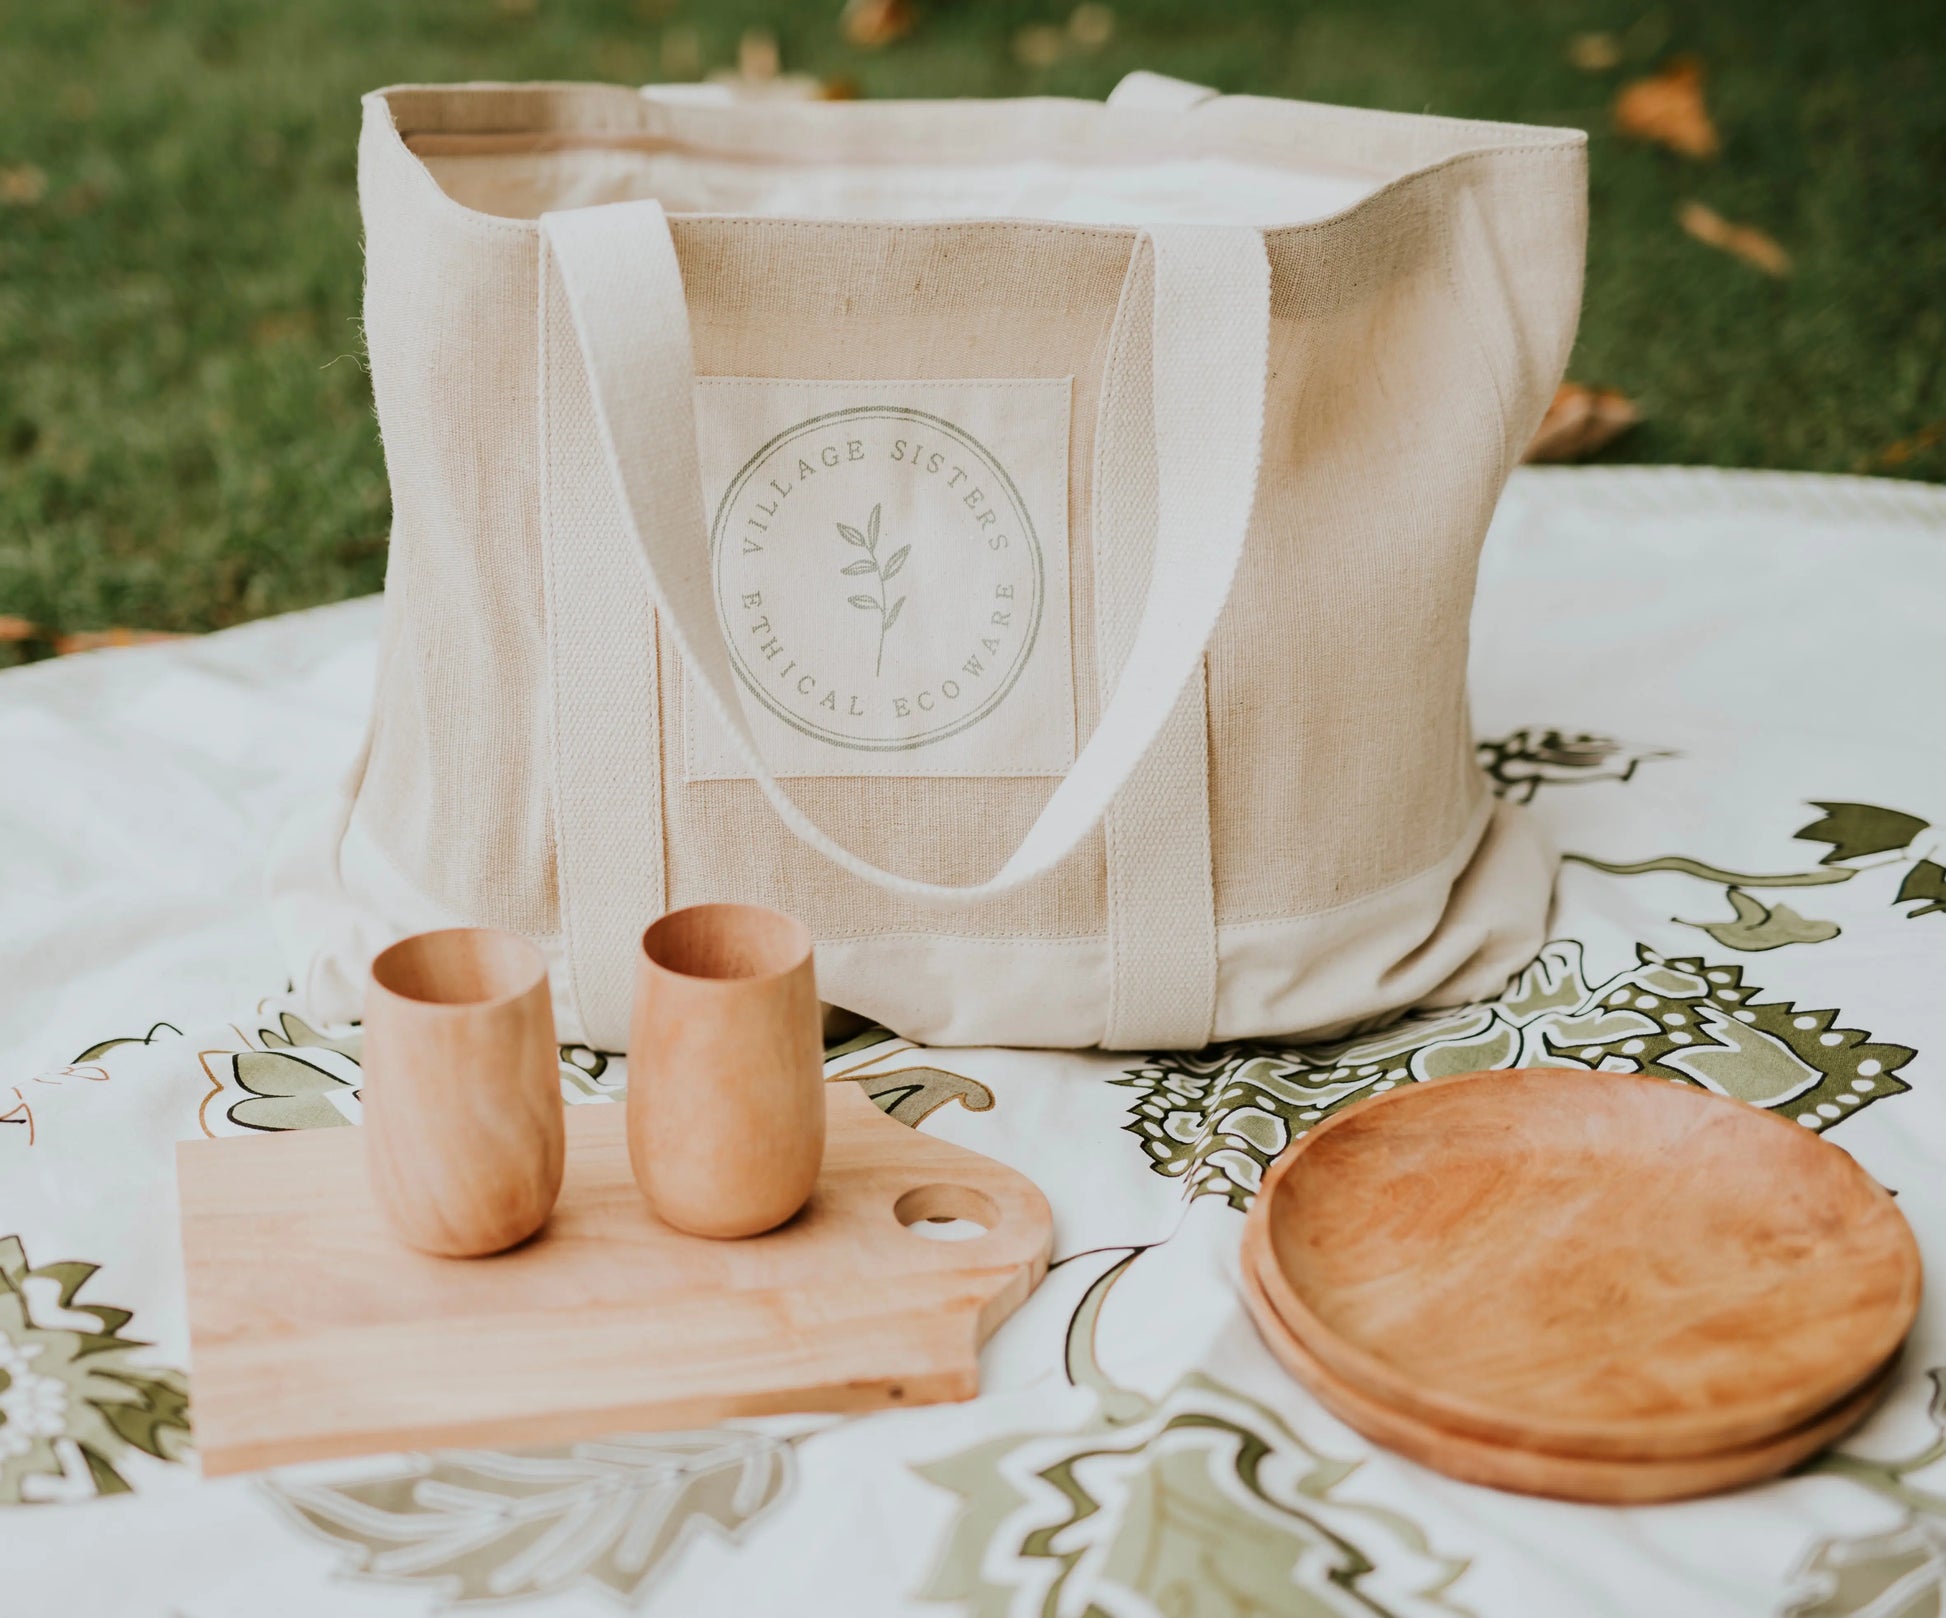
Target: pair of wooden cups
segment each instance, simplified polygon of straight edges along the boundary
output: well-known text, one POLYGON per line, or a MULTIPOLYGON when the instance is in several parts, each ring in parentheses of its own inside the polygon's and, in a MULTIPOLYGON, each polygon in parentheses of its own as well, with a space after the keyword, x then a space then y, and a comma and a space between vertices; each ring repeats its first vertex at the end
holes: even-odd
MULTIPOLYGON (((825 1129, 821 1017, 809 933, 798 921, 763 907, 713 903, 670 912, 640 938, 628 1058, 627 1135, 632 1174, 659 1219, 685 1232, 719 1239, 755 1235, 787 1221, 809 1199, 822 1163, 825 1129)), ((363 1053, 365 1150, 375 1198, 395 1234, 411 1247, 446 1256, 483 1256, 517 1244, 542 1228, 559 1195, 565 1171, 564 1117, 554 1019, 545 961, 533 944, 515 935, 486 929, 453 929, 410 936, 375 957, 368 989, 363 1053)))

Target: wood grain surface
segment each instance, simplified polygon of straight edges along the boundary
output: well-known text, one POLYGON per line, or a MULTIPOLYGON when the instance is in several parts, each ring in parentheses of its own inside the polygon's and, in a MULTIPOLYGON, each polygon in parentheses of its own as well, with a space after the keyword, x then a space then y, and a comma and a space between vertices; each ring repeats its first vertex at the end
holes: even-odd
POLYGON ((1294 1337, 1339 1381, 1403 1417, 1498 1444, 1570 1456, 1638 1459, 1701 1456, 1779 1438, 1847 1399, 1897 1351, 1916 1314, 1921 1281, 1918 1247, 1892 1199, 1838 1147, 1768 1112, 1663 1079, 1572 1070, 1524 1070, 1471 1075, 1409 1086, 1343 1111, 1297 1142, 1268 1173, 1245 1226, 1245 1261, 1294 1337))
POLYGON ((362 1136, 372 1192, 396 1237, 429 1253, 461 1258, 497 1252, 525 1240, 545 1224, 560 1189, 565 1161, 558 1047, 544 957, 526 938, 488 929, 458 928, 409 936, 377 955, 365 998, 361 1068, 362 1136))
POLYGON ((449 1260, 412 1250, 389 1237, 366 1185, 357 1130, 323 1130, 182 1143, 178 1159, 198 1446, 207 1475, 369 1451, 564 1442, 614 1431, 706 1426, 734 1416, 791 1411, 855 1411, 973 1397, 978 1388, 978 1346, 1029 1294, 1046 1271, 1052 1219, 1041 1191, 1015 1170, 887 1119, 849 1080, 826 1086, 828 1145, 814 1195, 799 1217, 765 1235, 727 1242, 678 1233, 651 1214, 629 1171, 622 1104, 568 1107, 566 1184, 547 1226, 529 1243, 491 1257, 449 1260), (928 1240, 901 1221, 975 1216, 988 1233, 959 1242, 928 1240))
POLYGON ((628 1057, 627 1113, 630 1155, 638 1183, 663 1222, 694 1235, 742 1239, 772 1229, 796 1214, 814 1189, 824 1148, 823 1016, 816 988, 811 934, 795 919, 761 906, 717 902, 671 911, 648 928, 638 944, 628 1057))
POLYGON ((1273 1308, 1258 1277, 1246 1260, 1241 1284, 1246 1305, 1272 1355, 1332 1413, 1367 1438, 1415 1462, 1466 1482, 1515 1492, 1589 1503, 1636 1505, 1676 1500, 1726 1491, 1778 1475, 1835 1441, 1870 1414, 1890 1381, 1893 1365, 1890 1361, 1844 1399, 1799 1426, 1760 1443, 1707 1454, 1643 1460, 1569 1456, 1516 1447, 1446 1430, 1386 1405, 1336 1376, 1305 1348, 1273 1308))

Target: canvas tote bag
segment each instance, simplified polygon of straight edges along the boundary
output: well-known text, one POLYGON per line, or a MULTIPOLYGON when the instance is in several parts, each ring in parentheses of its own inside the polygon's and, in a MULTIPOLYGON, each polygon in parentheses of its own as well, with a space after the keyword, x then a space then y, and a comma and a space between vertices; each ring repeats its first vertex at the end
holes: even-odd
POLYGON ((370 365, 395 505, 373 723, 345 795, 287 843, 272 876, 277 915, 313 1015, 354 1018, 372 952, 405 931, 466 923, 527 933, 549 953, 562 1038, 622 1047, 639 931, 664 908, 715 899, 772 904, 811 926, 824 998, 924 1042, 1168 1049, 1263 1033, 1317 1033, 1494 992, 1542 940, 1553 863, 1527 819, 1492 798, 1474 761, 1464 681, 1476 554, 1505 477, 1558 383, 1577 319, 1586 213, 1582 134, 1242 98, 1137 74, 1108 100, 752 105, 593 85, 402 87, 368 96, 360 156, 370 365))

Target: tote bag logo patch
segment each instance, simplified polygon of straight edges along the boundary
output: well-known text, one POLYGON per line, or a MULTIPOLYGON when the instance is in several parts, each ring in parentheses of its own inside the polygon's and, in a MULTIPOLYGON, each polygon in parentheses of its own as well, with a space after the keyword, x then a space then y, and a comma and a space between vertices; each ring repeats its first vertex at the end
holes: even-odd
MULTIPOLYGON (((698 384, 699 441, 711 514, 711 564, 719 616, 749 721, 774 770, 797 775, 1005 775, 1061 773, 1073 760, 1074 735, 1067 579, 1066 471, 1069 382, 848 383, 705 379, 698 384)), ((742 775, 743 770, 693 703, 688 706, 690 778, 742 775)))
POLYGON ((1006 699, 1035 648, 1044 606, 1045 566, 1032 520, 1008 472, 984 446, 952 422, 909 407, 865 406, 812 418, 779 435, 748 461, 717 507, 711 542, 718 600, 735 668, 749 691, 783 722, 835 746, 870 750, 916 751, 980 723, 1006 699))

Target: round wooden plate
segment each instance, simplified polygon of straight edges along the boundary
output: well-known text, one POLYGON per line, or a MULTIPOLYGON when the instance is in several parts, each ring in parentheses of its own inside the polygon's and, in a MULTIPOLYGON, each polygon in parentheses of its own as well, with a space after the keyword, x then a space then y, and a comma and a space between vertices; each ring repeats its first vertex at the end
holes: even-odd
POLYGON ((1418 1463, 1463 1481, 1509 1491, 1591 1503, 1637 1505, 1696 1497, 1735 1488, 1778 1475, 1835 1441, 1870 1412, 1888 1385, 1894 1366, 1888 1362, 1858 1390, 1809 1422, 1759 1444, 1704 1455, 1643 1460, 1567 1456, 1527 1450, 1444 1430, 1388 1407, 1335 1376, 1304 1348, 1273 1309, 1257 1276, 1246 1261, 1242 1277, 1245 1302, 1267 1346, 1282 1365, 1332 1413, 1367 1438, 1418 1463))
POLYGON ((1292 1336, 1338 1380, 1386 1409, 1450 1433, 1557 1455, 1635 1460, 1709 1455, 1785 1436, 1844 1401, 1894 1355, 1915 1317, 1922 1278, 1917 1245, 1892 1200, 1842 1150, 1776 1115, 1669 1080, 1576 1070, 1510 1070, 1414 1084, 1344 1110, 1298 1141, 1268 1173, 1246 1223, 1243 1260, 1292 1336))

